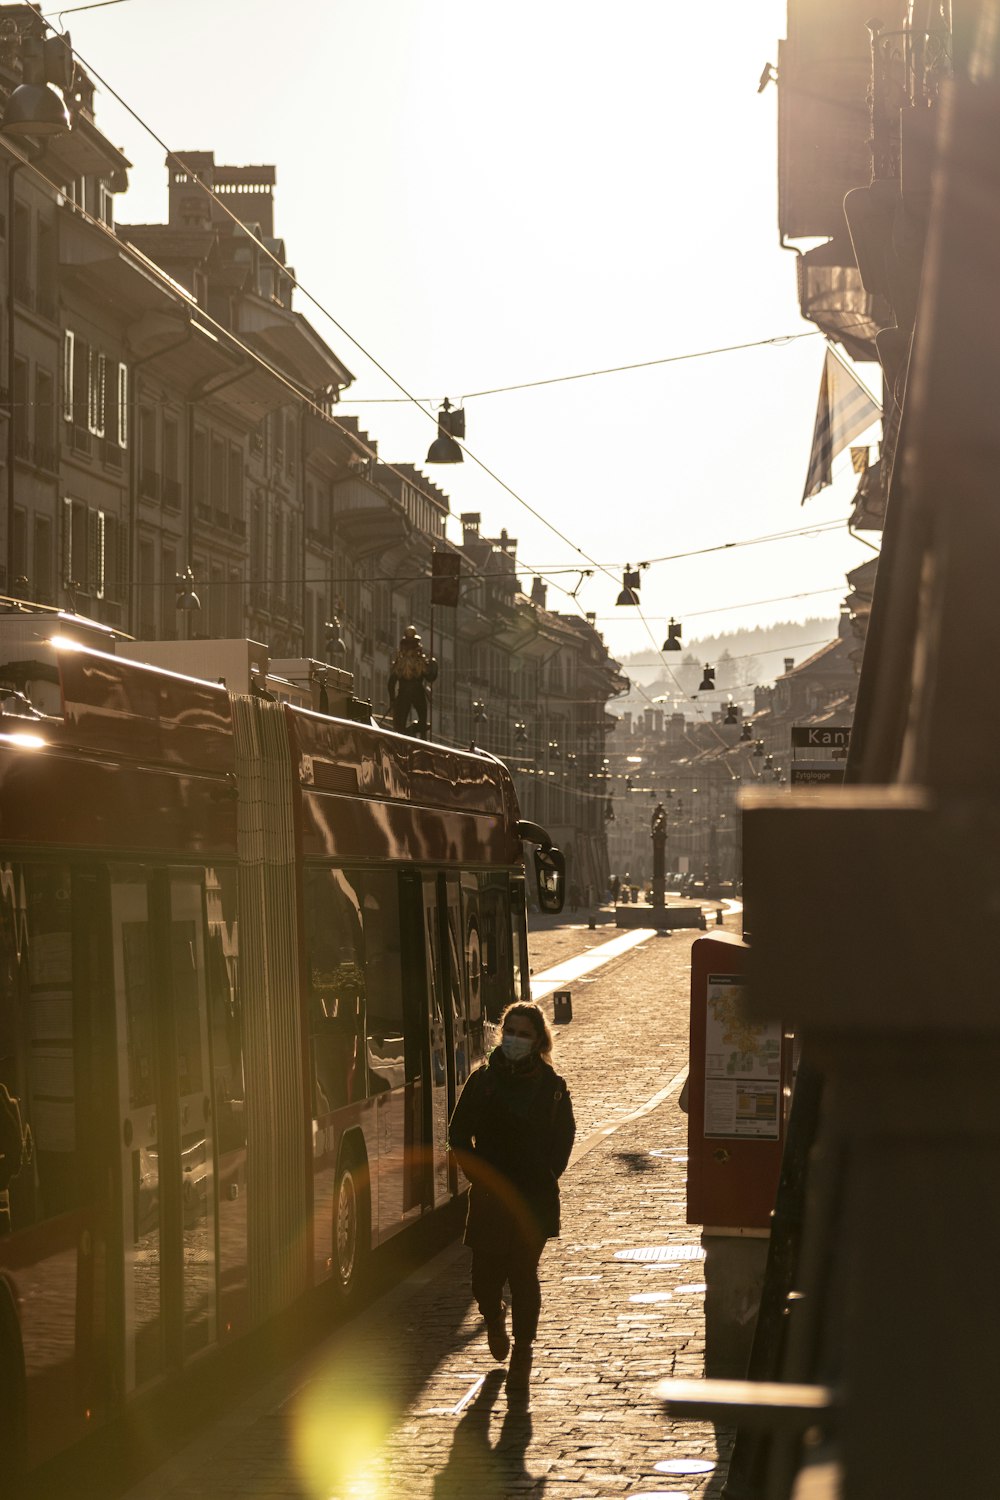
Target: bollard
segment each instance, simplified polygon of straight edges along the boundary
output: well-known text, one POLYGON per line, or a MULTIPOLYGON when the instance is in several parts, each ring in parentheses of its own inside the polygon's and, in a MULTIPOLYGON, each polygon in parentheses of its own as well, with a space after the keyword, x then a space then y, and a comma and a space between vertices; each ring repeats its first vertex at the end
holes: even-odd
POLYGON ((553 999, 553 1019, 555 1023, 562 1024, 572 1020, 572 1008, 571 991, 555 991, 553 999))
POLYGON ((716 912, 716 925, 720 926, 723 925, 723 911, 720 907, 716 912))
POLYGON ((589 914, 588 923, 588 928, 591 930, 596 930, 596 918, 595 914, 592 910, 589 914))

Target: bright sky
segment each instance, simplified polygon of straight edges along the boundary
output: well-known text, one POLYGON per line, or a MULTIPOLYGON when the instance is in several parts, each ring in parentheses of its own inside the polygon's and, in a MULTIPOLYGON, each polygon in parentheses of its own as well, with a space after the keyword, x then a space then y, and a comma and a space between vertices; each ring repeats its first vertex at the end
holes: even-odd
MULTIPOLYGON (((414 396, 459 402, 474 391, 811 331, 798 315, 794 256, 779 248, 776 209, 776 87, 755 91, 785 29, 784 0, 719 0, 711 7, 650 0, 474 0, 461 6, 418 0, 125 0, 102 8, 60 13, 84 65, 102 76, 173 149, 214 149, 218 162, 276 164, 276 226, 303 286, 414 396)), ((561 540, 468 459, 462 466, 425 467, 459 512, 480 511, 485 533, 516 535, 524 572, 590 565, 575 548, 612 569, 585 582, 577 595, 617 654, 648 648, 651 639, 636 610, 615 607, 623 565, 848 517, 855 481, 845 452, 834 487, 801 507, 824 349, 817 338, 466 401, 467 446, 569 541, 561 540)), ((843 530, 652 566, 643 572, 642 611, 659 646, 667 616, 700 612, 684 636, 837 612, 844 573, 873 554, 843 530), (736 611, 728 606, 828 588, 831 592, 736 611)), ((413 406, 363 402, 401 394, 301 293, 296 302, 357 377, 342 409, 357 414, 387 460, 423 463, 435 426, 413 406)), ((100 88, 97 121, 134 163, 129 193, 117 201, 122 221, 166 219, 166 172, 161 148, 100 88)), ((575 608, 550 586, 550 608, 575 608)), ((860 367, 877 392, 876 366, 860 367)))

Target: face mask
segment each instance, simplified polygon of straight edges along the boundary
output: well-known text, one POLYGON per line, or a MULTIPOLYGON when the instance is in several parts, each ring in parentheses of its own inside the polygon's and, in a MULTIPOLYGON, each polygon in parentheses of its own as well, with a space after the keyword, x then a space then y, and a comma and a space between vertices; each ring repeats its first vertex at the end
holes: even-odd
POLYGON ((504 1033, 502 1037, 501 1048, 504 1056, 510 1061, 519 1061, 528 1057, 532 1051, 534 1044, 530 1039, 510 1034, 504 1033))

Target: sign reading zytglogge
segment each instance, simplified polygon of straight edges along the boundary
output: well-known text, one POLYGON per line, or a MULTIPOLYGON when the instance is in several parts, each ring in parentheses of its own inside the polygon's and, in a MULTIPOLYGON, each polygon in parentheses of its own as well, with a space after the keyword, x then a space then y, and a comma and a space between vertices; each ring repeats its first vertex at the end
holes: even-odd
POLYGON ((847 749, 850 742, 851 730, 849 726, 817 725, 819 726, 791 726, 791 748, 802 749, 808 748, 820 750, 847 749))
POLYGON ((843 761, 830 763, 813 759, 812 761, 793 762, 791 766, 791 784, 796 785, 821 785, 840 784, 844 781, 845 765, 843 761))

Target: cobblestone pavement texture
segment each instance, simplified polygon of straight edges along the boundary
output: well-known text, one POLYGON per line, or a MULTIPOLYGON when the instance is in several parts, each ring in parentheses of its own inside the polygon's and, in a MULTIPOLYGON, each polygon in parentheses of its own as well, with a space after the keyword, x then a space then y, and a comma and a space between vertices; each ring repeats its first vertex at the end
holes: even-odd
MULTIPOLYGON (((703 1269, 698 1227, 685 1224, 686 1118, 676 1104, 687 1061, 690 950, 696 931, 650 939, 573 985, 573 1021, 557 1029, 556 1066, 568 1079, 578 1120, 578 1146, 563 1182, 563 1231, 542 1259, 543 1310, 528 1406, 506 1398, 502 1369, 492 1362, 468 1286, 468 1251, 453 1245, 326 1339, 320 1348, 129 1493, 127 1500, 264 1500, 497 1500, 524 1496, 558 1500, 718 1498, 725 1476, 728 1437, 706 1423, 669 1423, 651 1394, 654 1381, 669 1376, 698 1378, 704 1373, 703 1269), (639 1262, 619 1258, 620 1251, 665 1246, 663 1258, 639 1262)), ((617 934, 610 924, 593 931, 583 922, 538 926, 529 945, 534 973, 617 934)))

